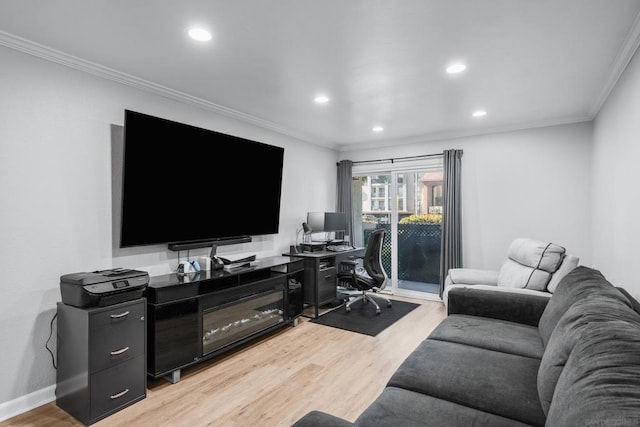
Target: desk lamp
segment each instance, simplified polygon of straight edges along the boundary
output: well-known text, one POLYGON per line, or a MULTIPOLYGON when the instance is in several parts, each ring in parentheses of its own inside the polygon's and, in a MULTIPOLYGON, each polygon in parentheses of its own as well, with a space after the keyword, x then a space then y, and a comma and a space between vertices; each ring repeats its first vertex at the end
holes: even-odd
POLYGON ((291 248, 290 252, 293 253, 297 253, 301 251, 301 250, 298 244, 299 238, 298 238, 300 233, 303 232, 302 243, 308 242, 306 236, 310 236, 312 232, 312 230, 305 221, 302 224, 302 228, 296 230, 296 246, 291 248))

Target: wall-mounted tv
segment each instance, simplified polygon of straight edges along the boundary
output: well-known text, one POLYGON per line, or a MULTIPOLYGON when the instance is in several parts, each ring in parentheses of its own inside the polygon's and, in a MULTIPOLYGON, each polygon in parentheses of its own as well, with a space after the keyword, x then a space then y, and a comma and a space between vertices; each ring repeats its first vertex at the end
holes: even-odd
POLYGON ((282 148, 125 109, 124 132, 124 150, 120 247, 127 247, 156 244, 207 243, 248 236, 278 234, 279 226, 282 176, 284 152, 282 148))

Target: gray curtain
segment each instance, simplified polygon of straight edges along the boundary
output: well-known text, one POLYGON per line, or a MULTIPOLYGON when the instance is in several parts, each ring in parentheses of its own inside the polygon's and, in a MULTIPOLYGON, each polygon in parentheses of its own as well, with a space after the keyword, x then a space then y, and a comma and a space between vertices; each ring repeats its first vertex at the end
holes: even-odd
POLYGON ((352 229, 353 229, 352 208, 352 170, 353 162, 349 160, 342 160, 337 165, 337 186, 336 211, 346 213, 347 225, 344 235, 349 235, 352 242, 353 242, 352 229))
POLYGON ((443 151, 443 212, 442 231, 441 254, 440 277, 440 297, 442 297, 445 279, 448 273, 449 269, 462 267, 461 211, 461 159, 463 154, 463 150, 451 149, 443 151))

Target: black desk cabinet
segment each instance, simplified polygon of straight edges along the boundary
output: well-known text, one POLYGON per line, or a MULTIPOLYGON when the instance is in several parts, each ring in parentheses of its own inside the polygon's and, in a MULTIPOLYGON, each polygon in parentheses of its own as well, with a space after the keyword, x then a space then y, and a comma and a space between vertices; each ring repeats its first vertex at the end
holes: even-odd
POLYGON ((320 307, 335 303, 337 296, 337 274, 340 262, 364 255, 364 248, 355 248, 349 250, 337 252, 325 251, 299 253, 297 254, 288 253, 283 255, 289 256, 302 260, 304 268, 303 289, 304 303, 312 308, 312 313, 310 317, 315 318, 321 316, 320 307))
POLYGON ((85 424, 90 425, 146 397, 146 300, 142 298, 105 307, 87 308, 78 308, 58 302, 57 307, 57 340, 56 405, 85 424))

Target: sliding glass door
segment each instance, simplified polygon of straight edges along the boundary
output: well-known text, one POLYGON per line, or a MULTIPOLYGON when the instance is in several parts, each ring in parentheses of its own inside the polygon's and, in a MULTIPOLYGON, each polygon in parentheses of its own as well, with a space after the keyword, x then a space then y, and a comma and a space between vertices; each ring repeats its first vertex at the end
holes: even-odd
POLYGON ((442 166, 441 157, 400 165, 388 165, 384 167, 369 165, 362 167, 354 166, 353 177, 354 227, 352 239, 357 246, 366 246, 369 234, 375 229, 383 228, 387 231, 383 247, 383 264, 390 281, 387 289, 397 295, 414 296, 435 299, 439 298, 439 279, 442 209, 442 166))

